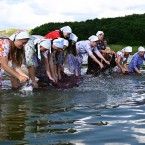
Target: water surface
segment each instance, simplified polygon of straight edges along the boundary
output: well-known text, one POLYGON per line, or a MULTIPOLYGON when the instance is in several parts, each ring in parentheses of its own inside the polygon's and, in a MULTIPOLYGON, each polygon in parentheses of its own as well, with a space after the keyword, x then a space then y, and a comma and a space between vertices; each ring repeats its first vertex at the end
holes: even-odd
POLYGON ((109 76, 102 76, 97 77, 85 76, 79 87, 63 90, 59 89, 35 90, 31 93, 21 94, 18 90, 14 91, 10 90, 10 86, 8 82, 4 81, 4 89, 0 96, 0 145, 66 145, 103 145, 101 144, 110 145, 130 145, 145 144, 145 77, 137 75, 113 75, 109 76))

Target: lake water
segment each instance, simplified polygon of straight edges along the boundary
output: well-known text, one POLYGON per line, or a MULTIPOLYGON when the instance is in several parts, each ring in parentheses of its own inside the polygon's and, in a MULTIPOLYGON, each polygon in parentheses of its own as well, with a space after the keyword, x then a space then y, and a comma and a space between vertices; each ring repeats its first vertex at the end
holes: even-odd
POLYGON ((116 75, 114 74, 110 76, 103 76, 101 75, 97 77, 84 76, 82 82, 79 87, 63 90, 55 89, 41 90, 39 89, 27 94, 22 94, 18 91, 13 91, 9 89, 10 87, 8 81, 4 81, 4 89, 0 96, 0 145, 132 145, 145 144, 145 76, 133 75, 116 75))

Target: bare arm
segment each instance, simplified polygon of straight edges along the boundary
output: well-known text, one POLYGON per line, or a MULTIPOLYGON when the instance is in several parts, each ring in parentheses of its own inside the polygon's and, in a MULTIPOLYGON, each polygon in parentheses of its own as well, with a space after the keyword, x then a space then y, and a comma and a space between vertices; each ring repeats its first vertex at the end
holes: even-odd
POLYGON ((127 61, 125 61, 124 66, 127 72, 128 70, 129 72, 128 68, 127 61))
POLYGON ((28 78, 30 78, 22 71, 21 67, 17 66, 14 64, 12 64, 12 65, 16 72, 22 76, 24 76, 28 78))
POLYGON ((136 73, 141 74, 141 72, 137 67, 135 68, 134 68, 136 72, 136 73))
POLYGON ((110 62, 105 59, 102 54, 98 51, 97 53, 98 57, 99 57, 103 60, 105 60, 103 61, 107 64, 110 64, 110 62))
POLYGON ((0 59, 2 67, 4 70, 5 71, 14 77, 20 80, 20 82, 25 82, 29 79, 28 78, 16 72, 10 67, 8 65, 8 57, 1 56, 0 59))
POLYGON ((36 68, 34 66, 30 66, 28 67, 29 77, 30 77, 32 81, 33 87, 38 88, 38 85, 36 80, 35 79, 35 72, 36 68))
POLYGON ((125 72, 124 68, 120 65, 121 59, 120 55, 119 57, 118 55, 116 62, 117 66, 121 69, 122 73, 126 73, 125 72))
POLYGON ((33 83, 34 80, 35 82, 35 72, 36 68, 33 66, 29 66, 28 69, 29 75, 33 83))
MULTIPOLYGON (((48 58, 45 58, 45 64, 47 76, 50 77, 48 78, 54 82, 55 82, 55 80, 52 76, 51 73, 52 70, 53 71, 52 69, 53 69, 53 66, 50 65, 52 65, 51 60, 52 59, 48 57, 48 58), (49 62, 48 61, 49 58, 49 62)), ((52 72, 52 75, 54 73, 52 72)))
POLYGON ((102 63, 93 55, 89 56, 98 64, 99 64, 100 68, 103 68, 104 67, 102 63))

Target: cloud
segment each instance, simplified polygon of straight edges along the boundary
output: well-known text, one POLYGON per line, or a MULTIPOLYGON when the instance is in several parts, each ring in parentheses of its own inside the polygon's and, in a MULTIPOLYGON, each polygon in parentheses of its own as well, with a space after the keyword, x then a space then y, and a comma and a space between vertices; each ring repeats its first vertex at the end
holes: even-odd
POLYGON ((51 22, 80 21, 84 21, 89 19, 102 18, 112 17, 123 16, 136 13, 139 14, 145 13, 145 1, 139 0, 107 0, 99 1, 101 0, 75 0, 71 1, 65 0, 53 0, 49 1, 47 0, 17 0, 13 1, 9 0, 0 0, 0 7, 1 11, 0 18, 0 29, 14 28, 31 29, 42 24, 51 22))

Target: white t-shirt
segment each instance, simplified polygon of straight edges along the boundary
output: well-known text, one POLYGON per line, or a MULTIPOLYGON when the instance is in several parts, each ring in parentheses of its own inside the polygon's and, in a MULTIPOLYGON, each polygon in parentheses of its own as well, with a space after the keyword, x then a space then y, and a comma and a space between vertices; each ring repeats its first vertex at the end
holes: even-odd
POLYGON ((77 53, 83 55, 81 54, 86 54, 86 52, 89 56, 93 55, 92 49, 93 50, 94 48, 94 51, 97 55, 99 52, 97 48, 98 47, 91 47, 90 45, 90 41, 88 40, 83 40, 85 41, 80 41, 76 43, 76 45, 77 53))
MULTIPOLYGON (((36 61, 35 63, 35 57, 38 57, 36 55, 36 51, 34 43, 34 40, 30 39, 27 43, 24 48, 25 50, 25 62, 27 66, 35 66, 36 61)), ((46 59, 48 56, 49 51, 48 50, 42 53, 46 59)))
POLYGON ((119 63, 123 64, 123 62, 127 61, 127 58, 124 57, 124 50, 120 50, 122 51, 118 51, 116 54, 116 59, 114 60, 117 60, 117 57, 120 56, 121 58, 121 62, 119 63))

